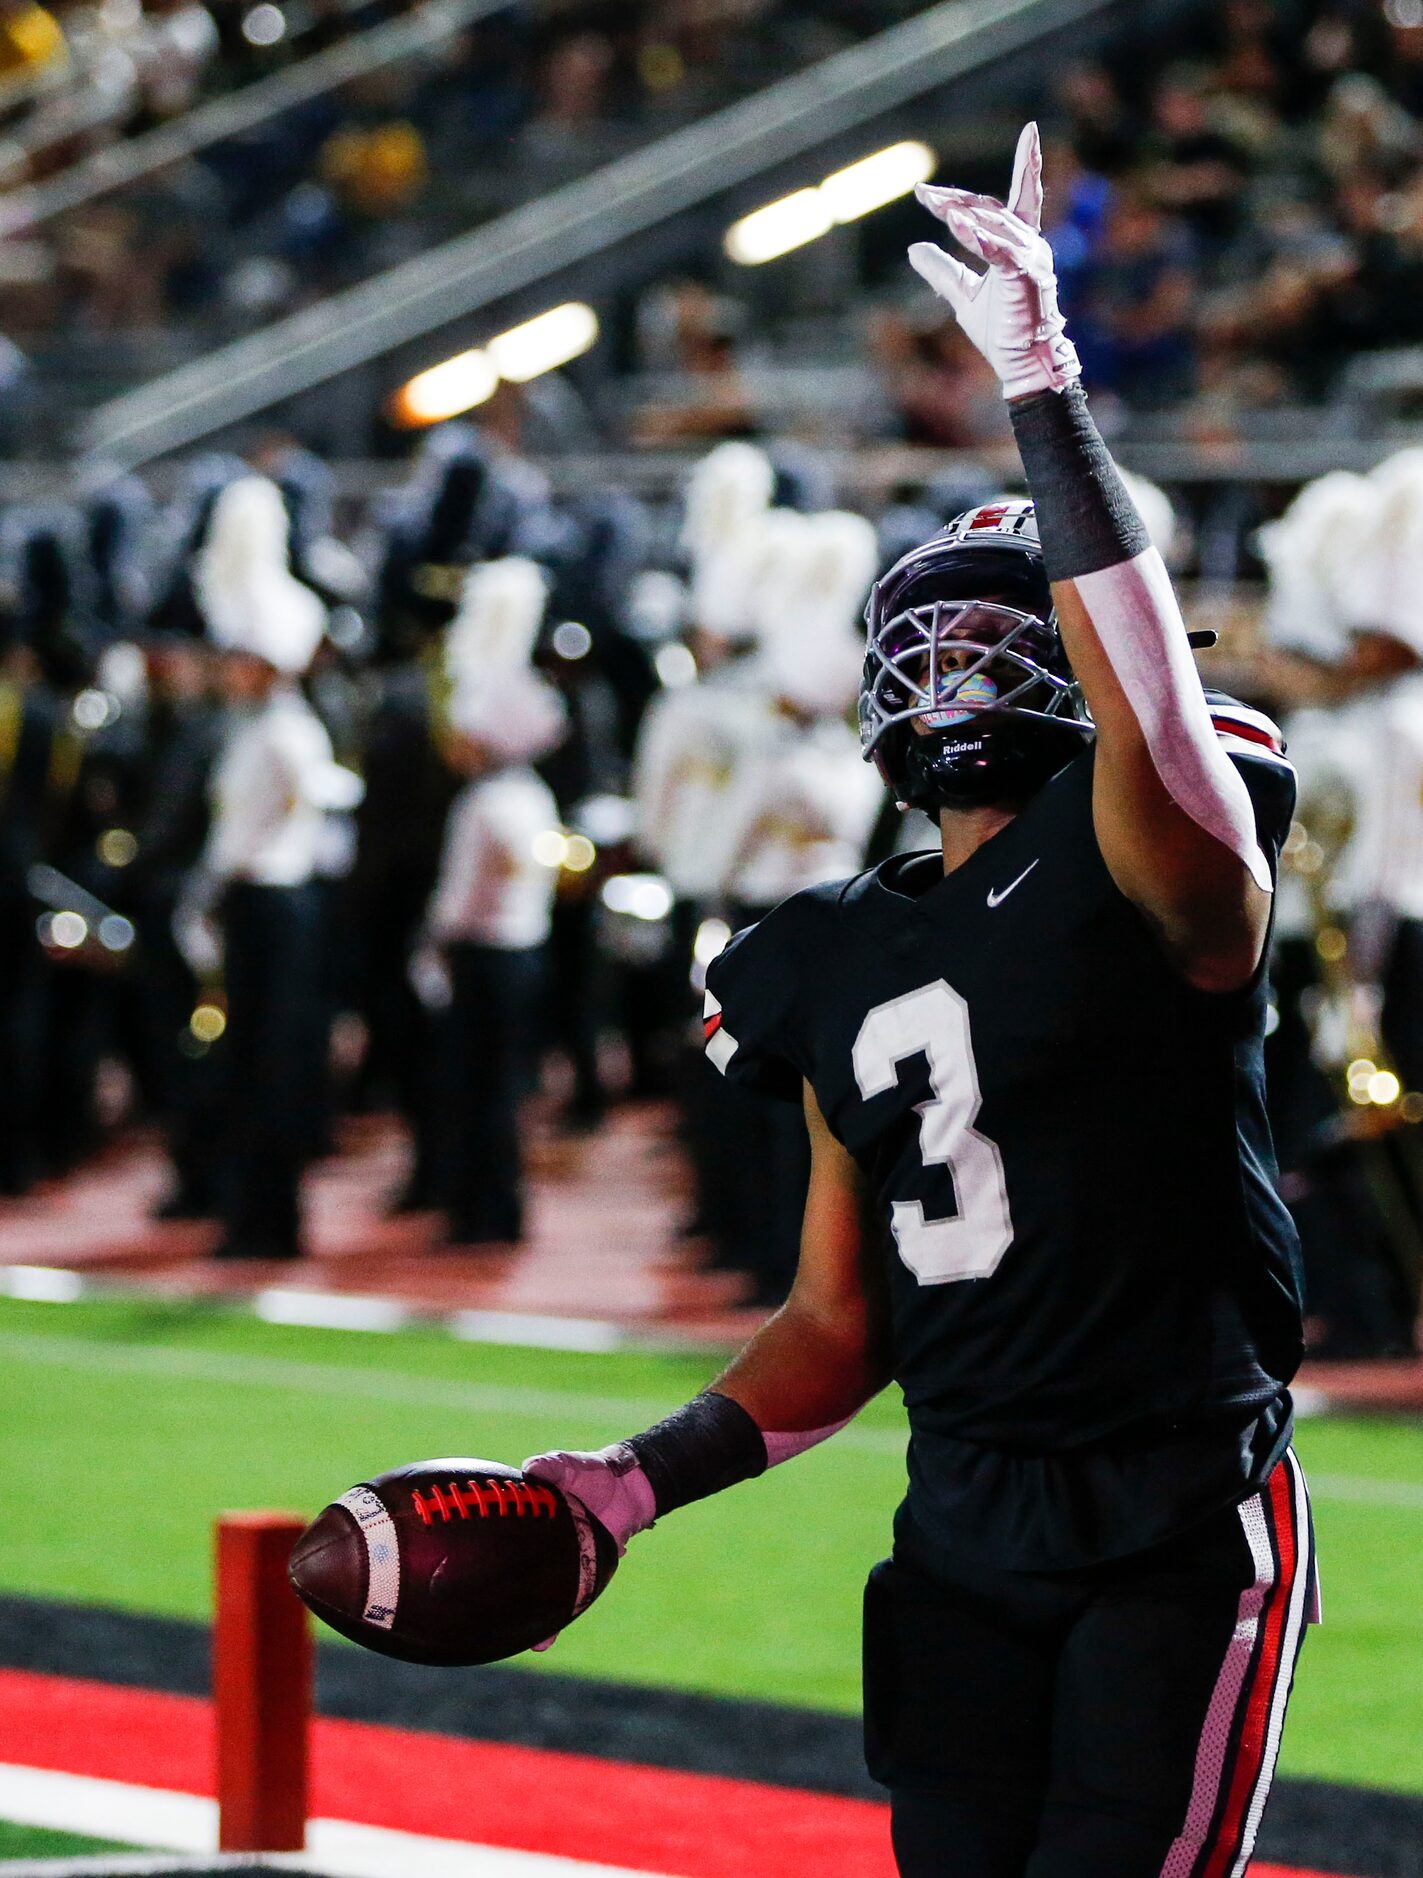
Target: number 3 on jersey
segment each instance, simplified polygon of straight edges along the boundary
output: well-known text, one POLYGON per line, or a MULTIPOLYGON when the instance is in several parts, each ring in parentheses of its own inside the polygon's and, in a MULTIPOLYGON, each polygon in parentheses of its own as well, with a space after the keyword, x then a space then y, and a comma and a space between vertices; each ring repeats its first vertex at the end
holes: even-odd
POLYGON ((946 1167, 957 1207, 952 1217, 929 1219, 922 1201, 893 1201, 891 1222, 900 1257, 922 1286, 990 1276, 1011 1243, 1013 1236, 1001 1153, 996 1144, 973 1127, 981 1102, 967 1003, 944 980, 937 981, 871 1009, 854 1043, 853 1068, 861 1095, 867 1100, 896 1086, 898 1064, 920 1053, 926 1057, 932 1100, 920 1106, 920 1148, 925 1168, 946 1167))

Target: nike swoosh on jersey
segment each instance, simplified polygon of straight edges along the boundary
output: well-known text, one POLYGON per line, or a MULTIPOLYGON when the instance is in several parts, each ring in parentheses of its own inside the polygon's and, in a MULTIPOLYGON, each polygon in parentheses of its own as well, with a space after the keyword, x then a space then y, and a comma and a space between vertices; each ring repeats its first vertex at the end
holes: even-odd
POLYGON ((987 896, 987 903, 990 909, 997 907, 1022 883, 1038 864, 1038 859, 1035 859, 1009 886, 1001 890, 990 889, 987 896))

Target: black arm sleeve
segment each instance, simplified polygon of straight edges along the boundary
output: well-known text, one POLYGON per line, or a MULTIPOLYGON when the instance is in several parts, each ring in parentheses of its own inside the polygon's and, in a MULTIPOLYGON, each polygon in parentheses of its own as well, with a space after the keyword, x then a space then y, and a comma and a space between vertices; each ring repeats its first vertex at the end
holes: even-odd
POLYGON ((1083 388, 1074 382, 1061 392, 1050 391, 1010 402, 1009 411, 1017 446, 1035 505, 1046 571, 1051 581, 1069 580, 1130 561, 1151 545, 1148 534, 1120 474, 1090 414, 1083 388))

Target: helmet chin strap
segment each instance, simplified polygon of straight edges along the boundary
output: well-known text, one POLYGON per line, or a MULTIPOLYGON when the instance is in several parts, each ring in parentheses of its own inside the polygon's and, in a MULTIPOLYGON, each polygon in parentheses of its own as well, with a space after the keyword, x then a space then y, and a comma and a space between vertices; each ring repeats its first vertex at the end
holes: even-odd
POLYGON ((905 802, 934 816, 942 810, 961 812, 986 807, 1022 807, 1084 746, 1081 732, 1064 724, 1059 730, 1042 722, 1027 724, 990 721, 986 719, 971 735, 965 730, 917 735, 906 726, 899 734, 906 739, 898 769, 905 802), (972 758, 975 745, 982 756, 981 763, 972 758))

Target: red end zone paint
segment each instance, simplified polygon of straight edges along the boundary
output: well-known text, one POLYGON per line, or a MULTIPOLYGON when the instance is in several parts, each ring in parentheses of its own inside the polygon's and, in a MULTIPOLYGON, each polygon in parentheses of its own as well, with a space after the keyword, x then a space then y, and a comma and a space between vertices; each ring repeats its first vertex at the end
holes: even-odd
MULTIPOLYGON (((752 1783, 332 1720, 318 1720, 313 1731, 313 1815, 398 1830, 623 1866, 683 1878, 764 1878, 768 1871, 793 1871, 801 1878, 893 1878, 885 1806, 752 1783)), ((0 1761, 191 1793, 212 1795, 215 1745, 210 1705, 196 1699, 0 1669, 0 1761)), ((1253 1878, 1323 1878, 1256 1864, 1253 1878)))

